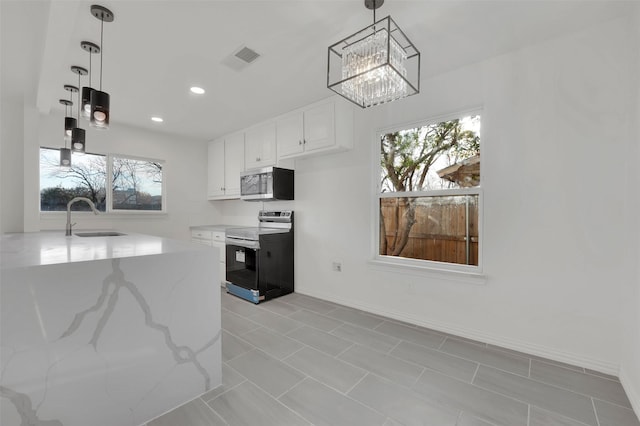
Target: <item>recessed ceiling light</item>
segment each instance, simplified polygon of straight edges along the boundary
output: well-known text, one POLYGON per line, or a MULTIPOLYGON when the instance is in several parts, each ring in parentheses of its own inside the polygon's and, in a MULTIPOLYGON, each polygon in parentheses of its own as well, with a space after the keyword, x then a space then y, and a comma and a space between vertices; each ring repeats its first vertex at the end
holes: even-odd
POLYGON ((195 94, 199 94, 200 95, 205 93, 205 91, 203 88, 195 86, 194 86, 190 88, 190 91, 195 94))
POLYGON ((164 121, 163 118, 154 116, 155 117, 151 117, 151 120, 155 122, 158 122, 159 123, 164 121))

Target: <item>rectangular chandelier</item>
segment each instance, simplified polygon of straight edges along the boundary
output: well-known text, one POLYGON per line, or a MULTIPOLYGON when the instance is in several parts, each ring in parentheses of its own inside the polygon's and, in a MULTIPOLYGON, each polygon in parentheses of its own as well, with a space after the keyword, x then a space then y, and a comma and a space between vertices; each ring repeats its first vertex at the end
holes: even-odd
POLYGON ((388 16, 332 45, 328 49, 327 87, 352 102, 364 108, 396 100, 419 93, 420 75, 420 53, 393 20, 388 16))

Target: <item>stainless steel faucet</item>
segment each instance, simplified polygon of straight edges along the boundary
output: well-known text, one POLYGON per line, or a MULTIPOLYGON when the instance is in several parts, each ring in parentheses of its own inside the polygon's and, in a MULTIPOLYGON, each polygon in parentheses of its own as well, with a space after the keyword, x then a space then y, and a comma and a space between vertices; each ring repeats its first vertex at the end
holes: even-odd
POLYGON ((99 213, 94 204, 89 198, 83 197, 76 197, 67 203, 67 214, 66 231, 65 236, 72 236, 72 227, 76 223, 71 224, 71 207, 75 202, 79 201, 83 201, 87 202, 93 211, 96 215, 99 213))

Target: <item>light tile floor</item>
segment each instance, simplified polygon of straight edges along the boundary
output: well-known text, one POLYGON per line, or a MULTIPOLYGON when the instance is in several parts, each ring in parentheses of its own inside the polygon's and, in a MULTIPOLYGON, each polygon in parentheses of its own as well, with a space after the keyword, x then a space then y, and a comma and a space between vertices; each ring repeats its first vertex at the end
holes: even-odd
POLYGON ((385 426, 406 425, 460 426, 640 426, 618 379, 604 374, 399 322, 303 295, 293 294, 255 305, 222 292, 222 327, 223 385, 151 422, 147 426, 275 425, 385 426))

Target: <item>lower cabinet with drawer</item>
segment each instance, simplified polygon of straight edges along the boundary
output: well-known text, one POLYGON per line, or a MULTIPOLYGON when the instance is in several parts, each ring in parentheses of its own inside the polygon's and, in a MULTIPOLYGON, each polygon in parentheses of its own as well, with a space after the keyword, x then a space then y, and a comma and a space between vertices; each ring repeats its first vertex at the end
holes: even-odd
POLYGON ((226 268, 225 249, 225 231, 210 230, 192 229, 191 232, 191 238, 192 242, 219 248, 219 260, 220 264, 219 267, 220 283, 221 287, 225 287, 226 268))

